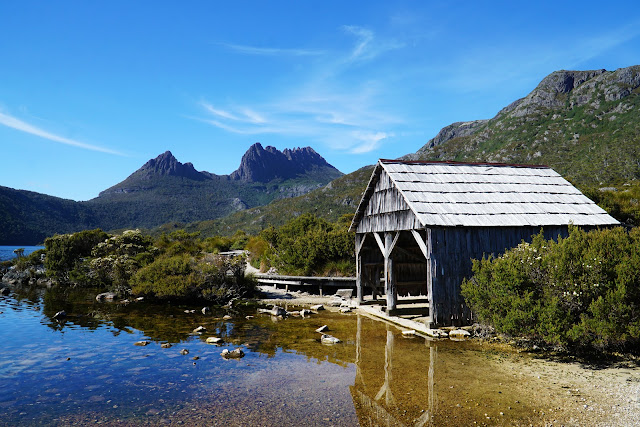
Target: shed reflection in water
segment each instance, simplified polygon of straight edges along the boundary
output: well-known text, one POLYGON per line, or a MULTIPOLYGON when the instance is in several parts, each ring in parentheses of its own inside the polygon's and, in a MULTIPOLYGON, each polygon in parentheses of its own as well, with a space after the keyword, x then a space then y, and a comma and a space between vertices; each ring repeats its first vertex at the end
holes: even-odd
POLYGON ((477 342, 435 341, 419 337, 404 337, 397 328, 361 315, 345 315, 324 311, 309 317, 291 317, 284 320, 256 314, 255 307, 238 307, 235 312, 184 313, 188 307, 139 303, 127 305, 95 302, 95 290, 17 290, 9 297, 0 298, 0 327, 5 333, 4 351, 0 355, 0 423, 81 423, 90 419, 104 422, 153 416, 197 425, 224 422, 267 425, 290 424, 305 420, 308 424, 414 426, 481 423, 496 424, 539 424, 540 419, 534 412, 544 404, 523 385, 513 362, 503 366, 501 362, 514 356, 485 348, 477 342), (243 347, 246 357, 233 364, 220 358, 221 348, 205 344, 208 335, 223 337, 225 348, 243 347), (315 330, 326 323, 331 334, 344 341, 336 345, 322 345, 315 330), (51 316, 63 309, 69 313, 65 321, 57 322, 51 316), (193 334, 193 329, 200 324, 207 328, 207 335, 193 334), (144 339, 152 342, 147 347, 136 347, 132 343, 144 339), (175 344, 173 349, 160 348, 161 341, 175 344), (189 357, 179 356, 182 348, 190 349, 189 357), (233 319, 223 320, 222 314, 233 314, 233 319))

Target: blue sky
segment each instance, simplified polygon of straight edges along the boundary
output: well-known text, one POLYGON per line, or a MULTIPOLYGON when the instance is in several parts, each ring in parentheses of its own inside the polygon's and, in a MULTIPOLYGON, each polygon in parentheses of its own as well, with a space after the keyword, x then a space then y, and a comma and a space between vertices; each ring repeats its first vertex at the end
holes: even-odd
POLYGON ((394 158, 418 150, 444 126, 456 121, 491 118, 503 107, 530 92, 547 74, 560 69, 614 69, 640 64, 640 1, 579 2, 381 1, 352 2, 338 1, 251 1, 241 2, 203 1, 178 2, 158 1, 22 1, 0 3, 0 185, 84 201, 126 178, 148 160, 169 149, 182 162, 192 162, 196 169, 226 175, 238 167, 242 154, 256 141, 282 149, 311 146, 341 171, 349 173, 380 158, 394 158))

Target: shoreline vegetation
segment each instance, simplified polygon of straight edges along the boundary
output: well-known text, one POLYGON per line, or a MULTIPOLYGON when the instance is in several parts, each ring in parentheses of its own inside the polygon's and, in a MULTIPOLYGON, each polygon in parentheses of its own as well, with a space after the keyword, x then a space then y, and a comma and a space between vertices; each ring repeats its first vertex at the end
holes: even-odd
MULTIPOLYGON (((290 275, 352 276, 354 272, 353 233, 346 232, 351 217, 345 215, 334 224, 310 214, 304 214, 278 228, 271 226, 252 236, 240 231, 231 237, 200 238, 198 234, 180 230, 153 238, 135 229, 115 235, 96 229, 46 238, 44 249, 0 264, 4 282, 38 284, 50 286, 98 287, 118 299, 142 297, 149 300, 223 305, 234 299, 255 298, 257 281, 246 269, 290 275), (244 250, 246 255, 226 256, 219 254, 231 250, 244 250)), ((530 244, 524 243, 500 256, 474 261, 473 275, 462 284, 462 292, 479 325, 475 329, 477 337, 500 336, 504 341, 557 354, 578 355, 589 360, 618 359, 622 357, 637 358, 640 341, 640 230, 621 228, 585 231, 572 227, 568 238, 547 242, 540 233, 530 244)))

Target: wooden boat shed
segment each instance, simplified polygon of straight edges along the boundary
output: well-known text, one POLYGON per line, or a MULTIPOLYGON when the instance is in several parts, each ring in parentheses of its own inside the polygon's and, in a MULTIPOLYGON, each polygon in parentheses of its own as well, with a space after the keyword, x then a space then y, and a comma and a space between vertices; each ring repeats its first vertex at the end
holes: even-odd
POLYGON ((449 162, 423 162, 380 159, 376 165, 350 227, 356 233, 357 297, 361 304, 365 302, 365 289, 370 289, 374 300, 383 281, 386 298, 386 315, 402 315, 402 309, 398 307, 398 296, 422 296, 420 300, 428 300, 427 325, 431 327, 469 324, 472 320, 472 314, 465 304, 460 292, 462 279, 471 275, 472 259, 479 259, 490 254, 499 255, 523 241, 528 241, 542 229, 546 238, 567 236, 569 224, 589 228, 617 225, 617 221, 549 167, 482 163, 476 164, 449 162))

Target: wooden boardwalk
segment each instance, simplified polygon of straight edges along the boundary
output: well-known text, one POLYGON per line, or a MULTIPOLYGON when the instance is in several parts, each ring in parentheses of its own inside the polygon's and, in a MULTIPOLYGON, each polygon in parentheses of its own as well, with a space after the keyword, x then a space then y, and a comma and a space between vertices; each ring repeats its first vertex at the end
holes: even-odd
POLYGON ((325 295, 333 295, 339 289, 351 289, 355 291, 356 287, 356 277, 320 277, 298 276, 271 275, 265 274, 256 274, 255 276, 259 284, 266 285, 271 285, 276 288, 280 287, 284 287, 286 291, 293 290, 299 290, 311 293, 316 293, 321 296, 325 295))

